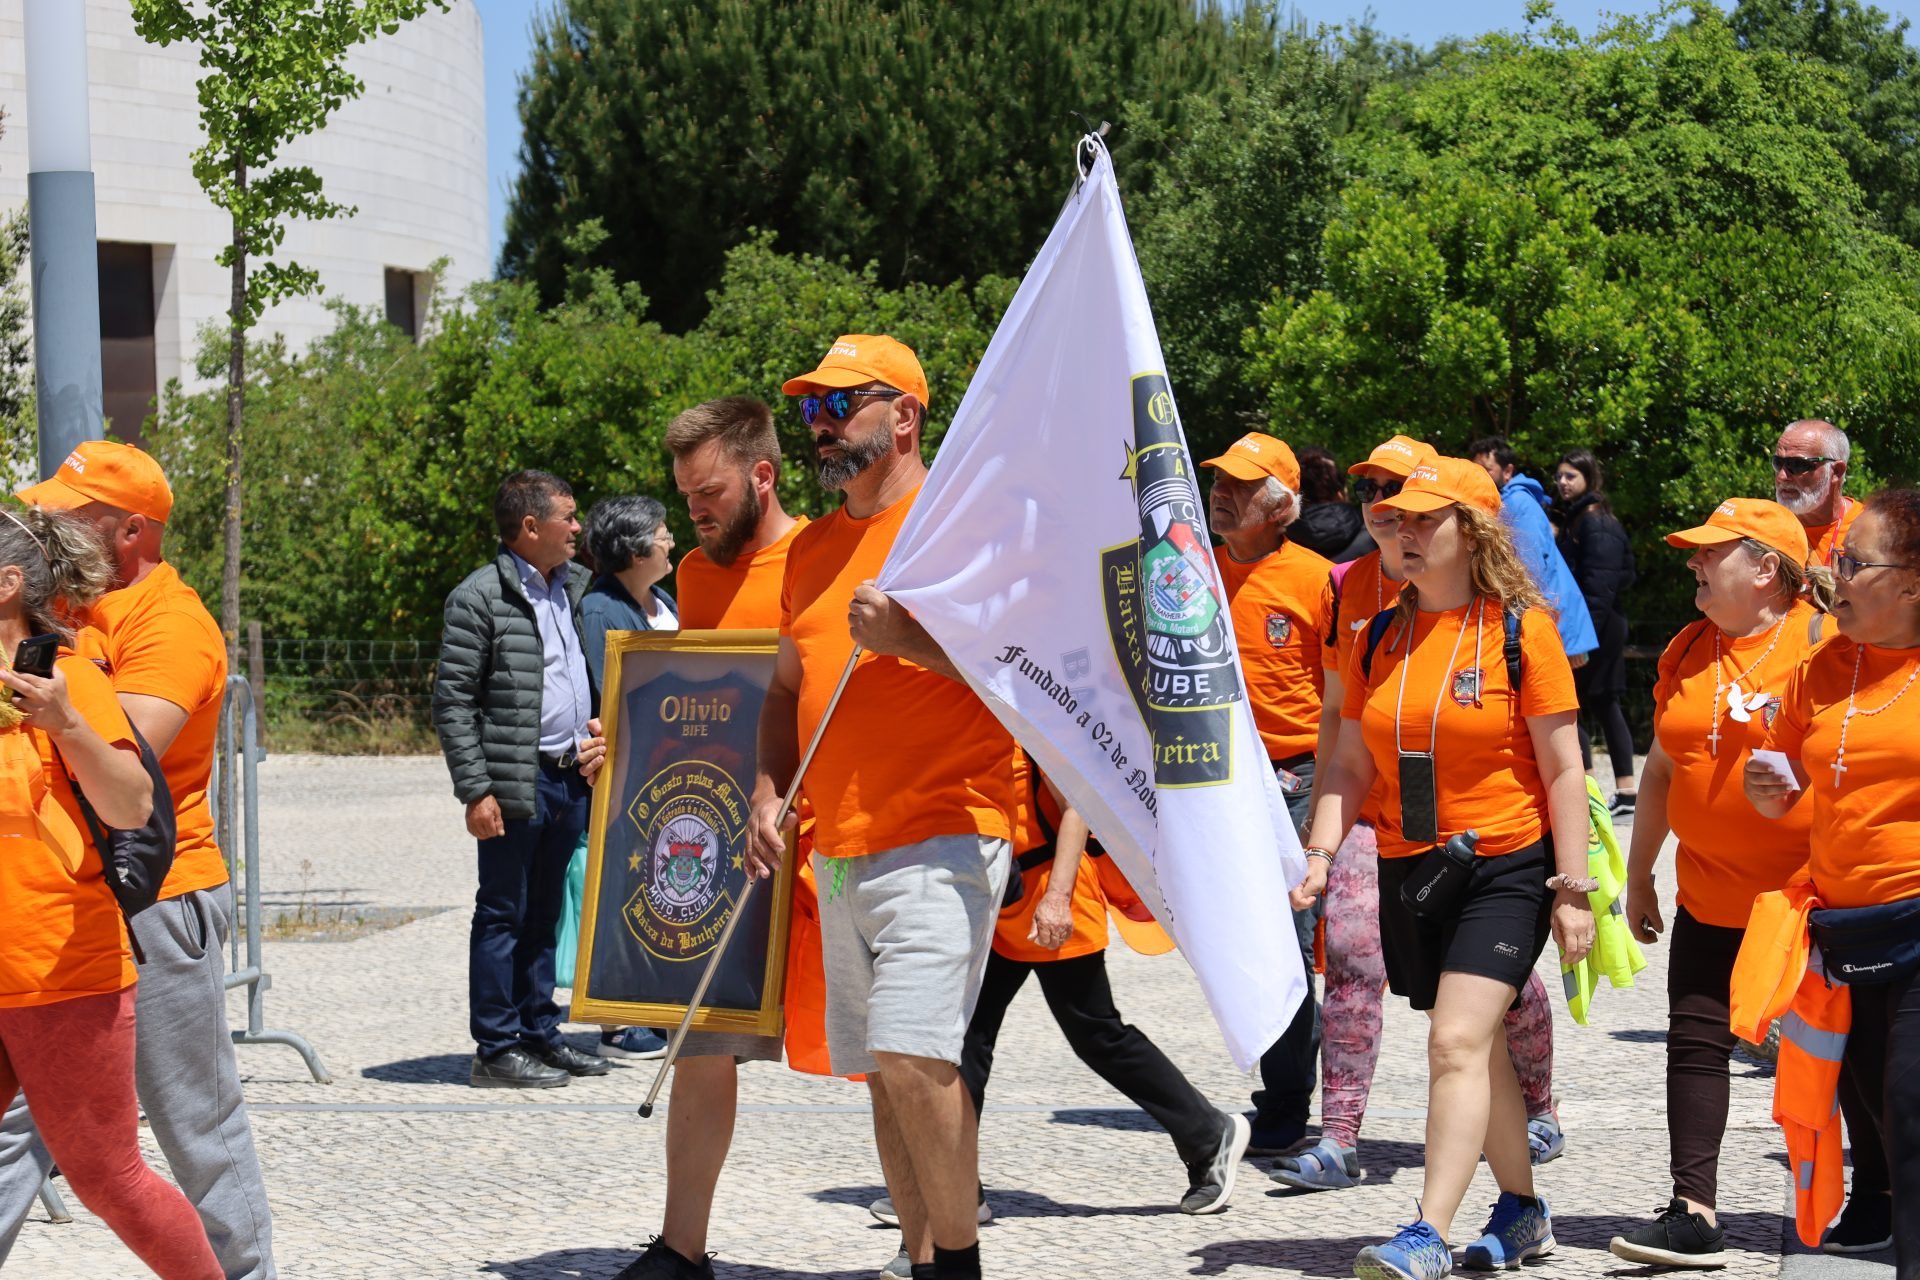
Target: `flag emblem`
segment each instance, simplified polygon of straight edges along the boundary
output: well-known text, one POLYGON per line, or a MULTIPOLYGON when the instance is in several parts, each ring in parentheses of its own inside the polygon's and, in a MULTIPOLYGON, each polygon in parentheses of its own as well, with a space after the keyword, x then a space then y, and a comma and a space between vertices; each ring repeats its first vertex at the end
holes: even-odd
POLYGON ((723 770, 705 761, 686 761, 668 767, 641 789, 627 816, 640 830, 643 859, 642 877, 621 912, 629 931, 648 951, 664 960, 692 960, 707 954, 714 945, 734 902, 725 889, 727 871, 746 839, 745 808, 738 783, 723 770))

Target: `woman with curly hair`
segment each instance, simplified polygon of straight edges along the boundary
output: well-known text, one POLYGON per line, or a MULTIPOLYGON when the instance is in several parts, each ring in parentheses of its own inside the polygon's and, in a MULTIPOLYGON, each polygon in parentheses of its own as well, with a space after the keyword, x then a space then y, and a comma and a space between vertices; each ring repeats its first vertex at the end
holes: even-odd
POLYGON ((1405 579, 1395 611, 1357 636, 1348 656, 1342 731, 1323 775, 1306 847, 1309 875, 1300 892, 1318 894, 1337 850, 1376 783, 1381 935, 1389 986, 1430 1017, 1425 1182, 1419 1217, 1387 1242, 1360 1250, 1354 1272, 1367 1280, 1437 1280, 1454 1270, 1448 1235, 1483 1151, 1501 1191, 1490 1220, 1463 1257, 1468 1267, 1511 1267, 1555 1247, 1547 1203, 1535 1195, 1524 1102, 1502 1025, 1551 935, 1568 963, 1585 956, 1596 930, 1587 895, 1587 801, 1577 742, 1572 674, 1553 620, 1501 522, 1499 493, 1483 468, 1444 456, 1418 465, 1397 495, 1374 505, 1400 513, 1397 539, 1405 579))

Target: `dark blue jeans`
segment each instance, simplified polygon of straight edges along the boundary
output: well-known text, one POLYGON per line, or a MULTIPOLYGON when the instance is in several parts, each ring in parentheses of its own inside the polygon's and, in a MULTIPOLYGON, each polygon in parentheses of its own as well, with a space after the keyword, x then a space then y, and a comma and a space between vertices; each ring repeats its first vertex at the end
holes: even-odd
MULTIPOLYGON (((1255 1145, 1284 1145, 1304 1134, 1316 1081, 1321 1034, 1318 1003, 1314 991, 1314 939, 1323 899, 1305 911, 1292 912, 1292 923, 1302 954, 1307 981, 1307 994, 1290 1026, 1259 1060, 1262 1087, 1250 1096, 1256 1113, 1252 1122, 1255 1145)), ((1301 780, 1301 789, 1286 796, 1289 812, 1298 830, 1306 825, 1315 763, 1311 756, 1280 762, 1301 780)))
POLYGON ((479 1053, 486 1058, 521 1043, 533 1047, 558 1045, 559 1010, 552 998, 555 981, 556 927, 563 903, 566 872, 575 846, 588 823, 590 790, 576 769, 559 770, 543 762, 537 785, 536 812, 532 819, 507 819, 503 836, 478 841, 478 882, 470 940, 469 993, 471 1034, 479 1053))

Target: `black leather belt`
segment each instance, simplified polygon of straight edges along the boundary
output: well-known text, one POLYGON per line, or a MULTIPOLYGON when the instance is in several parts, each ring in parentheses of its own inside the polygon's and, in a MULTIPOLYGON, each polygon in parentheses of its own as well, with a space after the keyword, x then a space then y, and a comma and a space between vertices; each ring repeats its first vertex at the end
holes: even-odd
POLYGON ((558 772, 564 772, 575 768, 580 763, 577 749, 571 747, 557 755, 541 752, 540 758, 543 765, 558 772))

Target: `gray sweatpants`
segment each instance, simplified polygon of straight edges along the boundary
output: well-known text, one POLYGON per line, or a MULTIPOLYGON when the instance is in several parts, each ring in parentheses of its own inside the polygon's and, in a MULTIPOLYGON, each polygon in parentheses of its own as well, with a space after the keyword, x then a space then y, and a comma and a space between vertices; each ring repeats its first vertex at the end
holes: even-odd
MULTIPOLYGON (((176 1182, 197 1211, 228 1280, 267 1280, 278 1275, 272 1260, 270 1211, 246 1111, 225 1012, 224 949, 232 927, 230 884, 162 901, 134 918, 130 927, 143 956, 136 993, 136 1084, 139 1101, 176 1182)), ((0 1267, 4 1262, 32 1206, 51 1159, 33 1127, 24 1095, 16 1095, 0 1125, 0 1267)))

